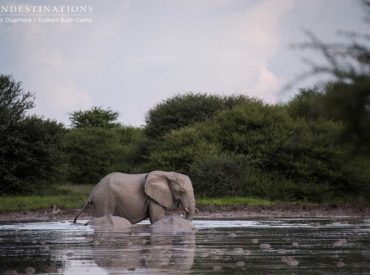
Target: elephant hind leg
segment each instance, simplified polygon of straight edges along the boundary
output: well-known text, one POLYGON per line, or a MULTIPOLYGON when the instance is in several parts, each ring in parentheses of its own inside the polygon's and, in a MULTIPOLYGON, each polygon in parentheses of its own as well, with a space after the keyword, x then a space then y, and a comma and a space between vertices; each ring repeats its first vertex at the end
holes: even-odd
POLYGON ((164 218, 165 216, 165 208, 154 201, 152 200, 150 200, 149 205, 149 217, 150 221, 152 224, 157 221, 164 218))
POLYGON ((115 205, 113 201, 109 200, 104 201, 102 200, 97 200, 95 201, 94 202, 94 216, 97 217, 102 217, 108 214, 114 215, 114 213, 115 205))

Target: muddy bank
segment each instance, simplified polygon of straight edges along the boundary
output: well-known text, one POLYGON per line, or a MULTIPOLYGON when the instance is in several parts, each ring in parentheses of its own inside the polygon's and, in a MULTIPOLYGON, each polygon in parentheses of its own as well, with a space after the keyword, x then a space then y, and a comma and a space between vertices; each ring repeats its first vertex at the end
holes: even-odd
MULTIPOLYGON (((298 218, 321 217, 339 218, 358 217, 370 217, 370 205, 309 205, 291 204, 289 205, 259 206, 199 206, 195 219, 227 219, 270 218, 298 218)), ((79 209, 59 209, 55 208, 51 209, 32 211, 21 211, 0 213, 0 221, 37 221, 60 220, 73 220, 74 216, 78 213, 79 209)), ((87 210, 78 218, 84 220, 92 218, 93 210, 87 210)))

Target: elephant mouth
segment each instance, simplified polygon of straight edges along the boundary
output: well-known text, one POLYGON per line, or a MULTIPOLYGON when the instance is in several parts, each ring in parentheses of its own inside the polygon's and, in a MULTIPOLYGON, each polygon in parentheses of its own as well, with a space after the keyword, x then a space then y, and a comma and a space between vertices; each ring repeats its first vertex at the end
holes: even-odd
POLYGON ((176 200, 175 202, 175 206, 176 208, 180 208, 181 202, 180 204, 180 200, 176 200))
POLYGON ((191 220, 194 215, 194 211, 193 208, 183 204, 181 201, 181 199, 177 199, 176 201, 175 199, 173 204, 176 209, 180 209, 184 211, 185 217, 187 219, 191 220))
POLYGON ((175 208, 179 209, 183 208, 182 209, 186 212, 187 216, 190 212, 189 208, 183 205, 182 206, 181 200, 175 200, 174 203, 175 208))

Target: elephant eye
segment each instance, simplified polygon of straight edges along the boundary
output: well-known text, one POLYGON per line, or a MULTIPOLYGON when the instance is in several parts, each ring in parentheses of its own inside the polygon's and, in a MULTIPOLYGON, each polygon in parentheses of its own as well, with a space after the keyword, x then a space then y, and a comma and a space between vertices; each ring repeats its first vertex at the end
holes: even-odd
POLYGON ((184 188, 180 188, 180 193, 184 193, 185 192, 184 188))

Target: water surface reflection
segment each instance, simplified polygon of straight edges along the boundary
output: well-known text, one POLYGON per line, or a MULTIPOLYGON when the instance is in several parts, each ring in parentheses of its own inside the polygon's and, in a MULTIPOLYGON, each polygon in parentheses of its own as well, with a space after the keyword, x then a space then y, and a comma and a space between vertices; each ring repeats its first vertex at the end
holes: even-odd
POLYGON ((140 224, 128 232, 113 233, 109 232, 95 232, 90 226, 74 225, 69 222, 7 223, 0 224, 0 274, 8 273, 13 274, 24 272, 31 274, 47 273, 58 274, 123 274, 127 273, 144 274, 214 273, 283 274, 329 274, 333 273, 346 274, 367 274, 370 269, 370 219, 343 219, 339 220, 317 219, 291 219, 265 220, 197 220, 193 222, 196 228, 195 232, 184 234, 169 234, 151 233, 148 223, 140 224))

